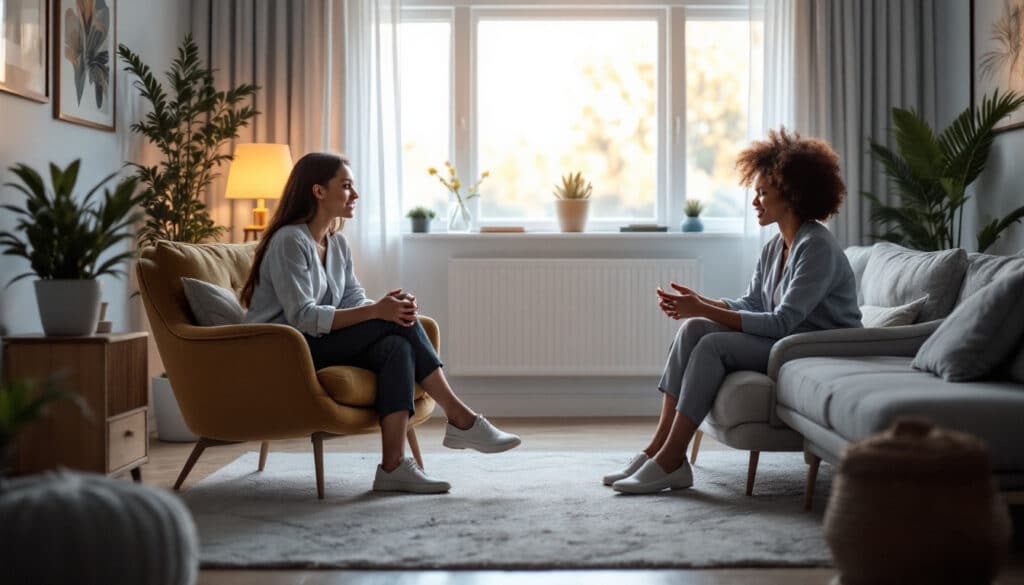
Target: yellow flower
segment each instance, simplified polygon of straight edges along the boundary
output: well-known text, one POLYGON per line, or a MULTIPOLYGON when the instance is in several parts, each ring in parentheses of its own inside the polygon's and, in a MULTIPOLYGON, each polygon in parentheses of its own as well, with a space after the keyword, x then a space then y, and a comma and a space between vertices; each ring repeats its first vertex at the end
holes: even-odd
POLYGON ((457 178, 452 181, 452 189, 457 190, 461 187, 461 183, 457 178))
POLYGON ((450 166, 448 167, 449 169, 450 175, 453 176, 456 174, 456 170, 454 167, 450 166))
POLYGON ((437 174, 437 169, 432 167, 431 166, 428 170, 429 175, 433 176, 437 174))
POLYGON ((482 173, 481 178, 485 178, 489 177, 489 171, 486 171, 486 170, 482 173))

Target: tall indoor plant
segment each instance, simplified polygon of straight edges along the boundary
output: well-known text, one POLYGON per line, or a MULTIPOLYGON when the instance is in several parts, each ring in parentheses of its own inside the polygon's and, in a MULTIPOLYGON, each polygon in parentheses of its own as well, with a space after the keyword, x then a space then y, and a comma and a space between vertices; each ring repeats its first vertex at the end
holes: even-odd
MULTIPOLYGON (((871 141, 871 154, 881 165, 900 195, 899 205, 884 205, 874 193, 861 193, 873 203, 872 221, 888 230, 875 237, 920 250, 937 250, 962 246, 963 205, 969 198, 965 191, 984 170, 994 137, 994 124, 1024 104, 1024 96, 1009 92, 1001 95, 997 90, 993 95, 984 97, 979 108, 970 107, 959 115, 950 127, 936 135, 924 120, 913 111, 893 108, 893 131, 897 147, 895 151, 879 143, 871 141)), ((997 240, 1002 232, 1024 217, 1024 205, 1002 218, 994 220, 977 233, 978 251, 984 251, 997 240)))
POLYGON ((226 91, 217 91, 213 71, 202 64, 197 44, 187 34, 166 76, 170 89, 166 91, 140 56, 123 44, 118 47, 118 56, 127 63, 125 70, 137 78, 134 85, 149 103, 151 110, 142 121, 132 124, 131 129, 147 138, 162 153, 162 160, 156 165, 131 164, 136 170, 136 175, 145 186, 146 221, 138 235, 141 245, 151 245, 160 239, 196 243, 219 237, 227 228, 215 225, 201 199, 202 193, 214 179, 221 163, 233 157, 220 151, 223 145, 238 136, 239 129, 246 126, 257 113, 253 106, 242 104, 254 96, 258 88, 250 84, 242 84, 226 91))
POLYGON ((137 178, 123 178, 112 191, 107 189, 98 205, 93 205, 93 197, 100 188, 115 177, 117 173, 109 175, 96 184, 83 198, 74 195, 80 167, 80 160, 75 160, 64 169, 50 163, 51 189, 47 189, 41 174, 24 164, 18 164, 9 169, 20 181, 5 184, 25 194, 24 207, 11 204, 0 206, 16 214, 18 219, 15 230, 0 232, 0 247, 5 255, 21 256, 30 262, 32 270, 15 277, 10 282, 36 275, 35 289, 43 330, 49 336, 79 336, 94 334, 99 317, 100 285, 96 278, 105 274, 124 275, 119 266, 134 256, 134 251, 127 250, 102 259, 108 250, 133 237, 128 228, 140 218, 135 210, 144 196, 136 194, 137 178))

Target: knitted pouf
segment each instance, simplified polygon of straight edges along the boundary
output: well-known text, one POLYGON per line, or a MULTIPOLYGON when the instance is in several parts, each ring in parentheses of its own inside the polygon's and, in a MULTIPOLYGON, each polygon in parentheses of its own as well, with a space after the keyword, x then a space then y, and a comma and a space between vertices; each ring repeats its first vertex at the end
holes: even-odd
POLYGON ((1010 529, 1007 507, 995 490, 987 447, 980 440, 964 433, 943 430, 922 419, 901 419, 887 430, 848 447, 840 461, 825 516, 825 535, 840 576, 833 582, 845 585, 921 585, 990 584, 1006 559, 1010 529))
POLYGON ((98 475, 60 471, 4 481, 0 486, 0 581, 20 585, 109 585, 114 584, 193 585, 198 573, 198 542, 195 526, 187 509, 176 497, 165 491, 98 475))

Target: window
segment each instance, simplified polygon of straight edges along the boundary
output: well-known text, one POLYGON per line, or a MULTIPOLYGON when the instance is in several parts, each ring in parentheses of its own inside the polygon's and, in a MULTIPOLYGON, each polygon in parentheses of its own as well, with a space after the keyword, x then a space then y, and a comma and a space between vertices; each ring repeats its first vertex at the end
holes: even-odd
POLYGON ((746 2, 703 0, 688 7, 689 0, 653 0, 638 8, 564 4, 555 9, 530 0, 514 7, 439 0, 411 0, 417 7, 403 9, 399 43, 403 160, 403 204, 406 209, 422 204, 444 214, 448 194, 425 170, 451 159, 464 183, 472 182, 486 169, 491 175, 481 186, 481 197, 472 201, 475 221, 481 225, 510 223, 527 225, 531 230, 557 230, 552 193, 564 173, 580 171, 594 185, 588 229, 614 229, 626 223, 656 223, 679 226, 686 198, 705 201, 705 224, 711 229, 740 229, 747 198, 736 182, 734 160, 747 141, 749 38, 746 2))

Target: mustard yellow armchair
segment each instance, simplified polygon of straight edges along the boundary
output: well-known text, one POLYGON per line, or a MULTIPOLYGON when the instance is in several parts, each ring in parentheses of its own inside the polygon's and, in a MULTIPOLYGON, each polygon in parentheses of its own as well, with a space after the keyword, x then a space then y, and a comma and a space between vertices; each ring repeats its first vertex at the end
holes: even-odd
MULTIPOLYGON (((196 278, 240 293, 253 261, 256 244, 188 244, 162 241, 142 251, 137 268, 139 287, 156 344, 187 427, 201 437, 179 474, 174 489, 178 490, 205 449, 210 446, 248 441, 261 441, 259 469, 264 470, 269 441, 309 436, 313 445, 318 498, 324 498, 322 440, 339 436, 380 431, 375 410, 376 374, 356 367, 335 366, 316 371, 302 333, 289 326, 273 324, 249 324, 209 327, 196 326, 183 291, 182 277, 196 278)), ((417 385, 415 395, 415 415, 411 418, 407 438, 414 457, 423 466, 414 427, 430 417, 436 403, 417 385)), ((440 351, 438 324, 426 317, 419 318, 436 351, 440 351)))

